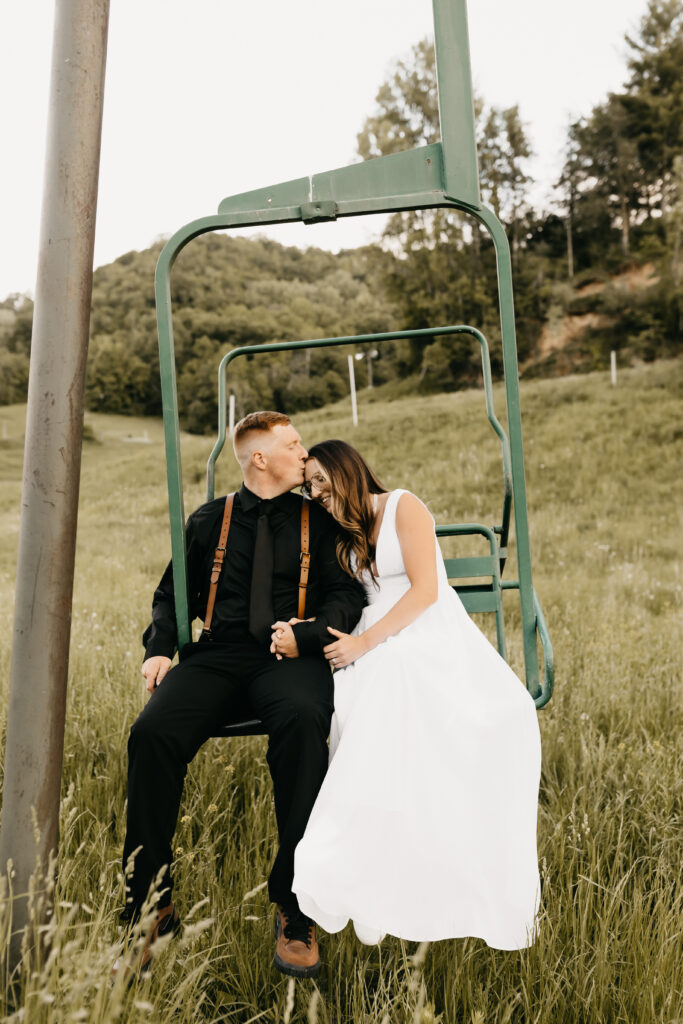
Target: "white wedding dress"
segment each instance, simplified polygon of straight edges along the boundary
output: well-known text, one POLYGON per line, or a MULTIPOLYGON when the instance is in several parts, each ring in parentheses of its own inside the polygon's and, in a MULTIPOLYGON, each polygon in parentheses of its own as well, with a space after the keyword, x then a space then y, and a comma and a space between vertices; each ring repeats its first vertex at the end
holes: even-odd
MULTIPOLYGON (((438 600, 413 622, 335 676, 335 707, 330 740, 330 765, 295 857, 294 889, 301 909, 329 932, 338 932, 352 919, 360 939, 373 942, 384 933, 419 942, 475 935, 498 949, 520 949, 533 943, 540 893, 536 837, 541 750, 536 708, 528 691, 471 619, 448 582, 437 545, 438 600)), ((403 490, 389 494, 376 546, 377 588, 369 577, 364 580, 368 603, 354 632, 360 634, 383 616, 409 588, 395 523, 397 505, 403 490)))

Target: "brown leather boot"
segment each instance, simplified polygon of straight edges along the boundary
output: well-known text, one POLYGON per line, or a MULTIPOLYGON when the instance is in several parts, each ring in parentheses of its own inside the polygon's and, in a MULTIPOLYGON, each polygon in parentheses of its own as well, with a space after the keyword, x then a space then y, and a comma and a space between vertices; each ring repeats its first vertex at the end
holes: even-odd
POLYGON ((294 977, 309 978, 317 976, 321 968, 315 923, 299 911, 290 913, 278 904, 275 926, 276 948, 274 959, 275 966, 283 973, 294 977))
POLYGON ((131 983, 137 974, 148 971, 153 955, 152 947, 159 938, 169 935, 176 935, 180 928, 180 918, 173 902, 159 910, 150 928, 145 936, 141 936, 134 949, 125 957, 117 959, 112 970, 112 984, 122 972, 127 984, 131 983))

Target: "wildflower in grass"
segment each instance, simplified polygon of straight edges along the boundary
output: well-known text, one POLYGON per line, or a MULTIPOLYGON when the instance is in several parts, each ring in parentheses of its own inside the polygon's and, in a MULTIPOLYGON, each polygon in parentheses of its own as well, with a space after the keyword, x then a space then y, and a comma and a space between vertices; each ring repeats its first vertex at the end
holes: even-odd
POLYGON ((210 803, 207 809, 207 813, 212 814, 214 814, 218 812, 218 807, 215 803, 210 803))
POLYGON ((286 1000, 283 1019, 285 1024, 289 1024, 295 1003, 295 980, 292 976, 288 982, 286 1000))
POLYGON ((242 899, 242 903, 246 902, 249 899, 265 888, 268 884, 266 880, 257 886, 253 889, 246 893, 242 899))
POLYGON ((182 824, 186 824, 190 822, 192 817, 188 814, 181 816, 181 822, 182 824))

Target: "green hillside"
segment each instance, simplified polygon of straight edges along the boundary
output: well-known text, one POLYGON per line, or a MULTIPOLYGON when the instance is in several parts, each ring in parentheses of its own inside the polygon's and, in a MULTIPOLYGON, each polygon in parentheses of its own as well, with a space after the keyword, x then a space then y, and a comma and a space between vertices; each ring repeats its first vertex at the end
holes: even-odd
MULTIPOLYGON (((235 345, 374 332, 393 328, 396 314, 381 284, 382 269, 388 258, 377 246, 336 255, 314 248, 286 247, 267 239, 249 239, 218 234, 198 239, 179 256, 173 273, 174 332, 179 402, 184 426, 197 433, 212 429, 216 420, 215 371, 221 356, 235 345)), ((154 291, 154 270, 162 243, 141 252, 131 252, 94 272, 86 396, 87 407, 95 411, 139 415, 160 415, 161 405, 154 291)), ((319 407, 345 394, 346 354, 329 351, 284 355, 266 370, 243 359, 232 378, 238 412, 257 406, 292 410, 319 407)), ((0 392, 0 405, 24 399, 26 392, 33 306, 30 300, 11 296, 0 308, 0 392)), ((377 367, 377 381, 387 379, 395 370, 377 367)))
MULTIPOLYGON (((497 1022, 504 1024, 617 1021, 670 1024, 683 1016, 680 967, 681 867, 682 732, 680 535, 683 362, 665 361, 622 372, 614 389, 606 372, 521 383, 534 580, 555 646, 556 694, 539 716, 544 747, 537 846, 544 887, 539 941, 518 953, 496 952, 473 938, 419 947, 388 938, 379 949, 360 946, 349 932, 322 939, 325 965, 318 983, 289 984, 271 969, 272 920, 263 885, 276 836, 263 740, 210 741, 191 766, 176 839, 178 898, 187 924, 181 941, 164 953, 152 978, 126 993, 107 988, 122 890, 118 862, 122 842, 127 729, 143 704, 140 635, 148 619, 151 593, 169 554, 161 422, 155 419, 89 414, 81 494, 56 911, 52 920, 53 954, 23 986, 26 1020, 58 1024, 71 1019, 98 1022, 334 1022, 338 1024, 497 1022)), ((481 391, 370 402, 361 394, 359 427, 353 430, 348 400, 295 418, 306 443, 336 435, 356 442, 389 487, 410 487, 425 499, 438 521, 494 521, 502 495, 498 445, 486 421, 481 391)), ((24 406, 0 408, 0 667, 5 715, 18 526, 24 406)), ((209 438, 183 435, 187 510, 201 501, 209 438)), ((519 618, 512 594, 506 614, 512 663, 520 669, 519 618)), ((217 471, 221 491, 239 482, 236 469, 228 455, 217 471)), ((504 393, 498 386, 495 400, 502 419, 504 393)), ((419 810, 406 808, 420 829, 419 810)))
MULTIPOLYGON (((623 40, 626 80, 567 126, 560 175, 540 209, 532 205, 530 162, 535 142, 518 104, 501 109, 474 95, 475 130, 482 201, 502 222, 510 243, 515 299, 517 349, 523 375, 547 377, 607 368, 613 349, 624 366, 680 354, 682 341, 683 139, 683 0, 650 0, 640 22, 623 40)), ((336 255, 311 247, 303 251, 270 240, 218 235, 199 237, 180 254, 172 277, 180 415, 186 430, 210 433, 216 420, 215 369, 221 356, 235 345, 471 323, 489 340, 494 377, 502 375, 496 256, 490 237, 476 219, 448 209, 405 211, 389 217, 378 244, 336 255)), ((92 411, 154 416, 161 412, 153 292, 154 270, 160 243, 143 252, 130 252, 94 273, 87 403, 92 411)), ((421 39, 389 69, 357 137, 357 154, 363 161, 434 143, 440 139, 433 40, 421 39)), ((281 355, 267 367, 241 360, 231 379, 238 415, 250 407, 272 407, 292 414, 333 403, 345 393, 345 354, 330 350, 281 355)), ((478 354, 463 335, 382 346, 376 363, 358 365, 361 386, 371 364, 378 382, 391 382, 394 394, 447 392, 469 387, 478 377, 478 354)), ((0 406, 25 399, 31 339, 32 302, 24 295, 11 295, 0 303, 0 406)))

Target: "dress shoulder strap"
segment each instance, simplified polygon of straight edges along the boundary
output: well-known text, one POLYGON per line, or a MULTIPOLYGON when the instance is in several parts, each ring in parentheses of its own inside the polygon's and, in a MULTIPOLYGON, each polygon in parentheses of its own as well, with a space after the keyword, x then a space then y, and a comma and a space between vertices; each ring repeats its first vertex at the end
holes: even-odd
POLYGON ((384 510, 384 517, 383 521, 391 522, 395 529, 396 511, 399 500, 402 494, 409 493, 404 489, 395 489, 390 492, 384 510))
POLYGON ((433 516, 421 498, 420 498, 412 492, 406 489, 396 489, 390 493, 385 512, 390 511, 393 517, 394 523, 395 525, 396 511, 399 499, 404 494, 409 494, 420 502, 426 509, 434 522, 434 518, 433 516), (390 502, 392 503, 390 507, 390 502))

